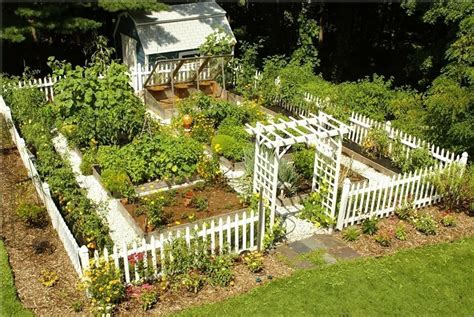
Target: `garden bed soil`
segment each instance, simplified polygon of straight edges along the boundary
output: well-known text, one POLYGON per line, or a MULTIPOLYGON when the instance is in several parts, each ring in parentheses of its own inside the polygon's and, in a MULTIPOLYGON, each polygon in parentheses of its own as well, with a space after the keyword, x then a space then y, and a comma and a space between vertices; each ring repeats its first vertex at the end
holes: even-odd
POLYGON ((344 140, 343 145, 343 152, 349 156, 353 156, 354 154, 358 155, 357 160, 373 168, 377 171, 389 176, 393 176, 394 174, 398 174, 402 173, 401 169, 396 166, 391 159, 387 158, 369 157, 363 150, 361 146, 354 142, 346 140, 344 140))
MULTIPOLYGON (((164 213, 169 215, 167 227, 170 227, 220 215, 244 208, 236 192, 227 184, 206 185, 202 190, 200 187, 192 186, 175 190, 174 201, 168 206, 164 207, 164 213), (185 195, 192 191, 192 197, 199 197, 206 198, 208 202, 208 206, 207 210, 201 211, 191 205, 187 204, 189 200, 185 195)), ((127 203, 123 205, 137 224, 145 232, 151 232, 158 228, 146 228, 146 219, 145 215, 137 215, 137 210, 140 204, 132 203, 127 203)), ((159 192, 153 195, 160 195, 159 192)))
MULTIPOLYGON (((357 241, 351 242, 347 242, 349 246, 355 250, 360 254, 364 256, 380 256, 390 254, 402 249, 412 248, 421 246, 453 241, 472 236, 474 232, 474 217, 470 216, 463 212, 453 213, 449 213, 455 218, 456 226, 452 227, 445 227, 438 221, 445 209, 438 206, 432 206, 418 211, 425 212, 433 216, 438 222, 437 235, 426 235, 416 230, 413 225, 394 216, 380 220, 379 225, 380 230, 391 228, 395 233, 395 228, 402 222, 406 228, 407 238, 404 242, 392 237, 390 247, 384 247, 375 241, 375 236, 362 234, 357 241)), ((340 231, 337 235, 342 239, 342 235, 340 231)))
POLYGON ((234 285, 223 287, 214 287, 207 285, 196 294, 183 290, 160 292, 159 296, 159 300, 155 307, 145 313, 142 309, 138 300, 134 299, 124 302, 118 306, 117 312, 119 315, 130 316, 151 316, 166 316, 190 308, 221 301, 247 292, 254 288, 268 283, 273 280, 288 276, 293 273, 293 269, 282 263, 279 259, 277 254, 268 254, 263 258, 264 264, 264 270, 259 273, 251 273, 245 265, 241 263, 237 263, 233 269, 235 276, 234 285), (260 284, 255 280, 259 277, 261 280, 260 284), (268 275, 271 275, 272 279, 268 279, 268 275))
MULTIPOLYGON (((16 215, 15 211, 20 202, 40 202, 33 185, 27 175, 17 150, 0 156, 0 198, 2 202, 1 223, 0 237, 4 239, 19 298, 25 307, 32 310, 37 316, 63 316, 84 315, 84 312, 75 315, 70 305, 76 301, 81 301, 86 306, 87 300, 84 292, 77 290, 78 277, 62 244, 48 217, 44 227, 38 228, 29 227, 22 223, 16 215), (58 283, 51 287, 46 287, 39 281, 42 275, 42 271, 54 271, 59 277, 58 283), (50 246, 47 251, 41 254, 36 254, 32 244, 39 241, 48 241, 50 246)), ((0 141, 2 147, 9 143, 8 129, 0 129, 6 132, 7 136, 3 135, 0 141)))

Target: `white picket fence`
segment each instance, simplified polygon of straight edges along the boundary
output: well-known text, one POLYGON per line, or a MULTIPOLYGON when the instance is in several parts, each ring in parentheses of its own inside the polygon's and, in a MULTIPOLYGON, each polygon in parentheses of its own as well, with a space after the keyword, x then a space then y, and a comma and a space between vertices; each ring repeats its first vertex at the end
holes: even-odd
MULTIPOLYGON (((184 238, 189 247, 193 239, 201 239, 209 243, 209 252, 212 254, 221 254, 225 252, 239 253, 243 251, 257 249, 258 242, 258 238, 263 238, 265 228, 258 228, 259 220, 259 214, 252 211, 248 212, 244 210, 235 213, 231 215, 225 215, 208 220, 204 220, 200 225, 191 223, 192 224, 182 225, 175 229, 170 229, 160 234, 156 239, 153 234, 148 242, 143 238, 140 245, 136 242, 131 246, 124 245, 120 246, 113 246, 112 252, 105 248, 101 255, 96 250, 93 257, 97 259, 102 257, 108 261, 113 261, 116 267, 122 272, 125 283, 129 283, 140 280, 146 277, 144 272, 138 272, 137 267, 130 264, 131 259, 138 256, 143 259, 144 265, 155 277, 167 271, 166 264, 173 260, 166 246, 177 238, 184 238), (261 230, 261 235, 257 234, 258 230, 261 230)), ((89 262, 89 251, 86 246, 82 246, 80 254, 83 269, 87 269, 89 262)))
POLYGON ((6 105, 2 96, 0 96, 0 113, 4 115, 6 121, 9 126, 9 131, 14 142, 19 152, 21 158, 30 178, 31 178, 33 183, 40 198, 44 203, 53 226, 57 232, 60 239, 67 253, 76 272, 80 275, 82 274, 82 269, 79 256, 79 251, 80 249, 74 237, 68 227, 65 221, 60 213, 51 196, 51 192, 47 183, 43 183, 31 158, 30 154, 25 145, 25 141, 20 136, 13 122, 10 108, 6 105))
MULTIPOLYGON (((361 183, 351 184, 350 180, 346 178, 342 189, 341 198, 337 221, 336 228, 340 230, 347 226, 356 224, 367 218, 374 217, 386 217, 393 213, 397 208, 409 204, 414 207, 418 208, 437 203, 443 198, 437 193, 434 186, 429 181, 429 176, 443 169, 449 168, 450 164, 443 167, 441 163, 438 167, 432 167, 404 174, 393 175, 389 181, 381 184, 365 182, 361 183)), ((460 158, 458 155, 452 163, 467 164, 468 153, 464 153, 460 158)))
POLYGON ((360 145, 361 145, 371 128, 377 128, 385 130, 391 141, 389 148, 390 152, 393 147, 393 143, 398 139, 404 147, 406 152, 406 156, 408 157, 413 149, 421 147, 425 147, 430 150, 431 156, 439 162, 437 163, 448 164, 454 162, 456 159, 456 154, 413 136, 391 126, 391 121, 384 122, 386 123, 376 121, 357 113, 352 113, 349 119, 349 126, 351 127, 351 131, 348 136, 350 140, 360 145))

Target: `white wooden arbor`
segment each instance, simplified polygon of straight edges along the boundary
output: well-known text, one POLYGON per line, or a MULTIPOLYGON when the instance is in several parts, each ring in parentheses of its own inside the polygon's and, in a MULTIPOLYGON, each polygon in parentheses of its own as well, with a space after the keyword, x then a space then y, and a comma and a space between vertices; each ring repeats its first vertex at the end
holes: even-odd
POLYGON ((279 164, 284 154, 295 144, 304 143, 315 147, 315 160, 312 184, 312 191, 321 191, 323 182, 328 190, 324 191, 322 204, 327 209, 327 213, 333 217, 335 216, 339 173, 343 135, 349 132, 349 127, 331 116, 321 111, 316 115, 311 113, 298 119, 291 117, 289 121, 280 120, 271 124, 264 125, 258 122, 255 127, 247 125, 247 131, 255 135, 255 155, 253 185, 253 193, 259 193, 270 202, 270 231, 274 224, 277 201, 278 179, 279 164))

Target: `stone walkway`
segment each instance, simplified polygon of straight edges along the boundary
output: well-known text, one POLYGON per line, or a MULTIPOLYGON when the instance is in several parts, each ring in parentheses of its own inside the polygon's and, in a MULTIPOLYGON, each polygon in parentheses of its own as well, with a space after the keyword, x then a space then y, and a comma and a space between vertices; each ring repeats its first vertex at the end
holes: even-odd
POLYGON ((315 264, 303 258, 303 256, 312 252, 320 251, 322 258, 326 264, 333 264, 340 260, 354 259, 360 257, 360 255, 343 241, 333 235, 323 234, 316 234, 305 239, 278 246, 275 251, 288 260, 296 269, 306 269, 314 267, 315 264))

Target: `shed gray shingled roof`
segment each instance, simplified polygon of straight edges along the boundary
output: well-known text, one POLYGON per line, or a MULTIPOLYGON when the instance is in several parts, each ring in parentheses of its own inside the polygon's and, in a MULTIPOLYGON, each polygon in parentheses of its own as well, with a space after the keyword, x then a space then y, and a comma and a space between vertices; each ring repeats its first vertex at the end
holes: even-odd
POLYGON ((198 48, 205 40, 208 35, 220 29, 230 36, 235 39, 229 24, 225 16, 226 12, 215 2, 204 2, 198 3, 185 4, 170 6, 169 11, 165 11, 146 13, 131 13, 130 15, 135 22, 137 32, 146 55, 156 54, 179 51, 193 50, 198 48))

